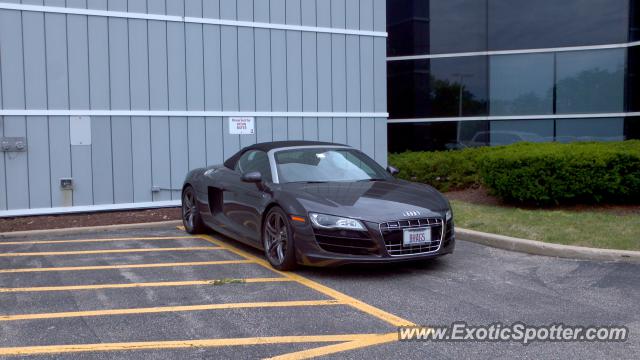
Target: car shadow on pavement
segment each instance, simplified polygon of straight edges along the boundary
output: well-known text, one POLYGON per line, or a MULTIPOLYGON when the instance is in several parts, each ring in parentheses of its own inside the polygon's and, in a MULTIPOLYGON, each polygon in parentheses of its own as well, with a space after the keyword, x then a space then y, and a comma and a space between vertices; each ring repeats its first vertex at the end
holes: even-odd
MULTIPOLYGON (((423 260, 407 261, 392 263, 370 264, 353 264, 334 267, 321 267, 301 266, 293 272, 297 273, 311 275, 318 278, 326 277, 331 278, 339 277, 343 278, 360 279, 375 277, 378 278, 386 276, 392 276, 396 277, 405 274, 414 274, 418 272, 428 273, 445 271, 448 267, 448 259, 452 255, 446 255, 441 257, 423 260)), ((216 238, 260 258, 264 258, 264 254, 262 251, 247 245, 223 235, 212 231, 210 234, 216 238)))

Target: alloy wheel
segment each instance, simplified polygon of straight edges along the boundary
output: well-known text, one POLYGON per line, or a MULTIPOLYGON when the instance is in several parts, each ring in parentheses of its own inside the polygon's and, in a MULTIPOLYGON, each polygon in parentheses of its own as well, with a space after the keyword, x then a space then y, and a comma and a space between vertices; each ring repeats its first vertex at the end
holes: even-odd
POLYGON ((185 225, 187 228, 192 229, 194 228, 194 217, 197 211, 193 192, 191 189, 187 189, 183 194, 182 209, 182 214, 185 225))
POLYGON ((266 220, 264 228, 264 243, 267 255, 272 263, 277 264, 283 264, 288 243, 288 230, 286 221, 280 213, 276 212, 271 212, 266 220))

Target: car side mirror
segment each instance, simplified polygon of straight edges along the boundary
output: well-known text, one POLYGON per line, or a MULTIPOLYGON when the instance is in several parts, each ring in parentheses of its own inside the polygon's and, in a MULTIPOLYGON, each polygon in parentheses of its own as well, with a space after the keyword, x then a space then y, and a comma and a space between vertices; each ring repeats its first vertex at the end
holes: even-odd
POLYGON ((392 166, 388 166, 387 169, 388 172, 393 176, 397 175, 400 171, 400 170, 392 166))
POLYGON ((242 174, 241 179, 243 182, 252 183, 261 183, 262 181, 262 176, 260 172, 256 171, 249 171, 251 172, 246 172, 242 174))

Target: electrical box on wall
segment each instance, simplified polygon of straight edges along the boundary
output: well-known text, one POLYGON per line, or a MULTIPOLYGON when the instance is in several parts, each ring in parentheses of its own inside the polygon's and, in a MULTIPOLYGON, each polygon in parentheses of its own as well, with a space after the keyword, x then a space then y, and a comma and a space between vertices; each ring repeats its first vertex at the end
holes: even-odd
POLYGON ((61 179, 60 180, 60 188, 63 190, 73 190, 73 180, 70 178, 63 178, 61 179))
POLYGON ((0 151, 5 152, 21 152, 26 151, 27 146, 26 145, 26 137, 2 137, 0 140, 0 151))

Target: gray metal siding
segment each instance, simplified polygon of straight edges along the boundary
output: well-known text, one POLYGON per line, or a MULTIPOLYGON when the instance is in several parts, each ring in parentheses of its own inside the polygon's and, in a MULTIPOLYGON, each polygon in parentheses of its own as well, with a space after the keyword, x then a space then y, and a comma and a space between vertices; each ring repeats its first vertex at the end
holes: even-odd
MULTIPOLYGON (((256 142, 291 139, 324 140, 345 143, 361 149, 381 163, 386 164, 386 118, 294 116, 286 113, 386 113, 385 37, 366 34, 347 34, 159 20, 57 13, 44 8, 36 11, 0 9, 0 110, 55 110, 162 111, 185 112, 175 116, 113 116, 109 113, 91 117, 91 145, 71 145, 70 117, 57 115, 0 115, 0 136, 26 137, 28 150, 24 152, 0 152, 0 217, 7 210, 178 200, 183 179, 188 169, 219 163, 243 147, 256 142), (256 116, 256 133, 252 135, 229 135, 227 117, 189 115, 201 111, 278 112, 283 116, 256 116), (60 178, 73 178, 74 191, 60 189, 60 178)), ((205 18, 369 31, 385 32, 385 0, 87 0, 0 0, 0 4, 20 4, 205 18)))

